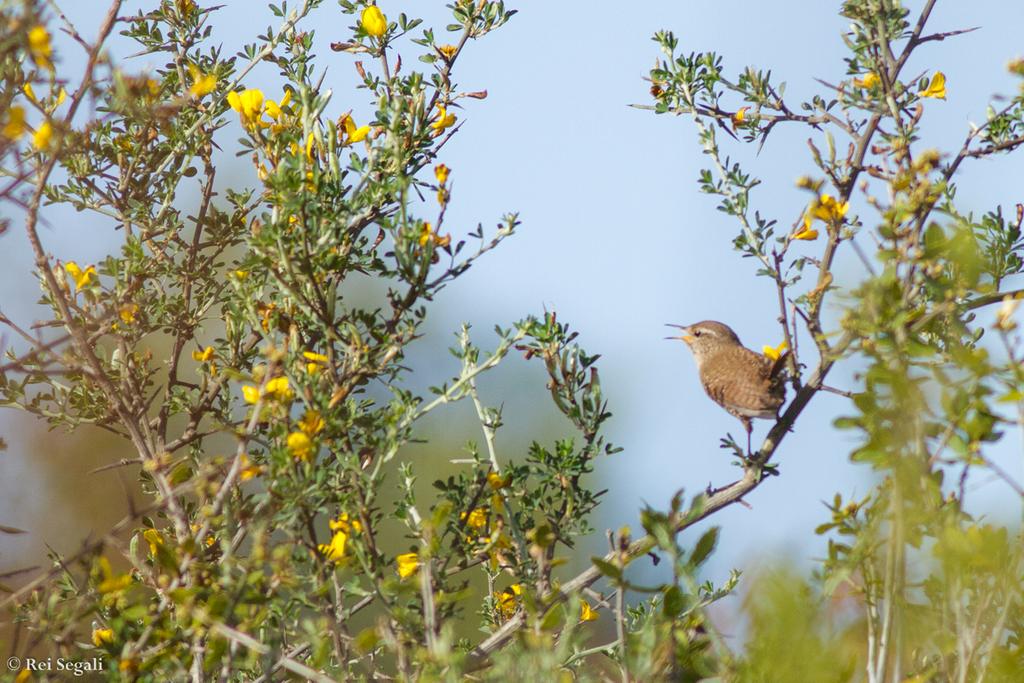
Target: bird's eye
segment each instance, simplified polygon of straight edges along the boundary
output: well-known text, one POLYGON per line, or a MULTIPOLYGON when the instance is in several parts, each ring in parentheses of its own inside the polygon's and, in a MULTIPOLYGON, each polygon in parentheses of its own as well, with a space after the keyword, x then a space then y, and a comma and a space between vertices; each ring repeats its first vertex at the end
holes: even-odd
POLYGON ((698 329, 693 331, 693 336, 698 337, 700 337, 702 333, 701 330, 698 329))

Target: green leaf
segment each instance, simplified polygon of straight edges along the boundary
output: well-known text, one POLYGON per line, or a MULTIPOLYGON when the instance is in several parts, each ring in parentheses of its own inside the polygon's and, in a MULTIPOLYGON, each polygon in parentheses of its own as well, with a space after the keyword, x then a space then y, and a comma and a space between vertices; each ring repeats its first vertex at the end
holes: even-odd
POLYGON ((690 557, 690 564, 696 567, 700 566, 709 556, 716 546, 720 529, 719 527, 713 527, 704 533, 696 545, 690 557))
POLYGON ((666 590, 664 594, 663 605, 663 612, 667 618, 673 619, 680 615, 687 606, 686 598, 679 586, 673 585, 666 590))
POLYGON ((596 568, 604 575, 617 581, 621 581, 622 579, 623 573, 621 568, 602 558, 596 557, 592 557, 591 559, 596 568))
POLYGON ((380 641, 380 638, 375 627, 371 627, 363 630, 353 639, 353 644, 358 651, 365 654, 375 649, 380 641))
POLYGON ((542 631, 555 631, 565 624, 565 611, 562 607, 557 607, 549 610, 542 620, 540 626, 542 631))
POLYGON ((1002 403, 1015 403, 1024 400, 1024 393, 1018 390, 1011 390, 997 399, 997 402, 1002 403))

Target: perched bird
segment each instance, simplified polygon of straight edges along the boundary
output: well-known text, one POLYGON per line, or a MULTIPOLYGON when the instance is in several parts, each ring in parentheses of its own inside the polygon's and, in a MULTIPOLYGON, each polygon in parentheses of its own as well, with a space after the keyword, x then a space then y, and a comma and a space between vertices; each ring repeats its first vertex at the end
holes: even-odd
POLYGON ((688 326, 668 325, 682 330, 683 335, 667 338, 682 340, 688 345, 695 358, 701 383, 709 397, 742 422, 748 438, 748 456, 751 451, 752 418, 777 419, 779 410, 785 400, 784 369, 788 352, 782 353, 775 361, 743 346, 735 332, 725 324, 714 321, 704 321, 688 326))

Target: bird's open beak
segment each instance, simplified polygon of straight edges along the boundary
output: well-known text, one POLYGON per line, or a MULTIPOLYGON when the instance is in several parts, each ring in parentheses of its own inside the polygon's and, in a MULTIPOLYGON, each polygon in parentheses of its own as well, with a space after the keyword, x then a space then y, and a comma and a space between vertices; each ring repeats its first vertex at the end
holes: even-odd
POLYGON ((689 345, 693 342, 694 338, 693 336, 689 334, 689 328, 685 326, 672 324, 665 324, 668 326, 682 330, 684 334, 677 336, 671 336, 664 338, 671 340, 681 340, 689 345))

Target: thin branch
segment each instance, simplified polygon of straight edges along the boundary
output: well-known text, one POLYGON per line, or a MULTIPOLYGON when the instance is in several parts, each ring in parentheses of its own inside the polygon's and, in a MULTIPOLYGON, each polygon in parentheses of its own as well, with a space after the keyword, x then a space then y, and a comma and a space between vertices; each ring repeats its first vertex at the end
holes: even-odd
MULTIPOLYGON (((260 654, 267 654, 271 652, 271 648, 249 635, 221 623, 217 622, 210 625, 211 629, 220 635, 260 654)), ((281 667, 298 674, 309 680, 318 683, 336 683, 335 679, 325 675, 289 657, 282 655, 277 662, 281 667)))
MULTIPOLYGON (((630 683, 630 676, 627 663, 627 649, 625 619, 625 591, 623 583, 620 579, 615 586, 615 600, 613 610, 615 621, 617 640, 617 645, 619 652, 619 665, 623 683, 630 683)), ((618 548, 614 533, 609 529, 607 535, 611 554, 621 557, 622 553, 618 548)), ((621 569, 624 565, 618 564, 621 569)))
POLYGON ((515 343, 524 338, 526 334, 524 330, 520 330, 512 337, 502 341, 489 358, 475 367, 462 373, 456 382, 432 401, 414 413, 409 422, 417 420, 433 410, 444 404, 458 400, 466 394, 459 393, 480 374, 498 365, 511 349, 515 343))
POLYGON ((1019 299, 1024 298, 1024 289, 1011 290, 984 295, 971 299, 961 304, 961 308, 965 311, 970 311, 990 305, 1002 302, 1006 298, 1019 299))
POLYGON ((922 37, 917 40, 917 44, 921 44, 932 41, 943 41, 947 38, 973 32, 980 29, 980 25, 966 29, 955 30, 941 33, 932 34, 922 37))
POLYGON ((846 397, 847 398, 852 399, 857 395, 853 392, 843 390, 829 386, 830 385, 821 384, 818 388, 823 391, 846 397))

